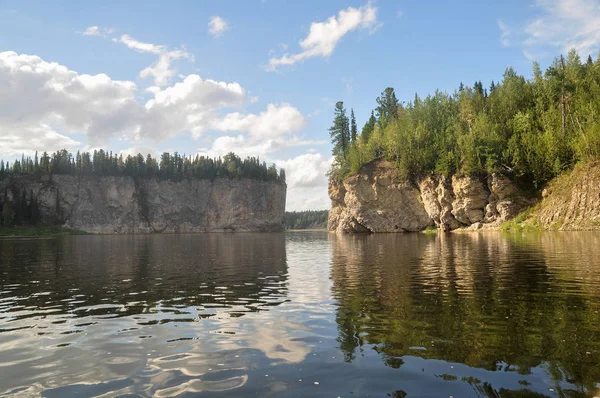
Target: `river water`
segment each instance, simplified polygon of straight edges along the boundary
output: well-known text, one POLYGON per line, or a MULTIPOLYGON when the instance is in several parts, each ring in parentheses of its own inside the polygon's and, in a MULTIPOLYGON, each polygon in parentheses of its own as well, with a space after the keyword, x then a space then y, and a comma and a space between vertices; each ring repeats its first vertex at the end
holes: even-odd
POLYGON ((536 233, 524 234, 478 233, 439 235, 409 234, 357 236, 337 236, 322 232, 297 232, 282 234, 234 234, 110 236, 74 236, 44 239, 0 239, 0 396, 89 397, 93 396, 356 397, 592 397, 600 394, 600 233, 536 233))

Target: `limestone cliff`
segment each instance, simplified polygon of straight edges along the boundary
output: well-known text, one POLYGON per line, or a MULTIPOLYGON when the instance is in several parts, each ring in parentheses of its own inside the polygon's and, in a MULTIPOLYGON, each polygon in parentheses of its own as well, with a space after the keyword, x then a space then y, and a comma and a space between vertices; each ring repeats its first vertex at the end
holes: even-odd
POLYGON ((25 192, 28 201, 32 194, 38 204, 42 222, 61 225, 65 227, 95 233, 159 233, 233 231, 278 231, 283 229, 282 222, 285 210, 286 184, 248 179, 185 179, 178 181, 152 179, 135 179, 131 177, 82 177, 67 175, 54 175, 37 178, 25 176, 0 181, 0 201, 9 200, 25 192))
POLYGON ((329 214, 328 230, 344 233, 357 232, 391 232, 420 231, 430 226, 436 226, 443 230, 452 230, 462 227, 468 227, 475 229, 499 225, 533 204, 532 200, 526 195, 506 176, 496 173, 484 178, 469 176, 429 176, 415 184, 400 177, 394 164, 386 161, 378 161, 365 166, 359 173, 346 179, 340 184, 330 183, 329 194, 332 201, 332 208, 329 214))

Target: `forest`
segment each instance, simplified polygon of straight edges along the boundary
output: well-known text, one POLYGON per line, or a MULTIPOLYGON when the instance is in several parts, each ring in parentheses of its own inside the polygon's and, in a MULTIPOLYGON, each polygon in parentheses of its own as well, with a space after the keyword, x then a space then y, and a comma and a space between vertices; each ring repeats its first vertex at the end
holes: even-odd
POLYGON ((507 173, 538 189, 551 179, 580 162, 598 161, 600 153, 600 59, 593 60, 591 56, 583 63, 575 51, 571 50, 566 57, 560 56, 544 71, 534 62, 532 77, 527 78, 508 67, 499 83, 492 81, 487 88, 478 80, 471 87, 462 84, 451 94, 439 91, 422 98, 417 94, 411 102, 399 102, 393 88, 387 87, 377 99, 377 104, 359 134, 353 109, 348 117, 343 101, 336 104, 333 124, 329 130, 332 141, 335 160, 331 172, 331 178, 340 180, 359 171, 362 166, 377 159, 394 161, 403 177, 414 179, 433 173, 448 175, 457 174, 482 174, 497 171, 507 173))
POLYGON ((259 158, 249 157, 243 160, 235 154, 230 152, 222 158, 213 158, 202 156, 182 156, 176 152, 172 154, 164 152, 158 160, 150 155, 145 157, 141 154, 134 156, 129 155, 125 157, 102 150, 91 152, 78 152, 74 155, 63 149, 50 155, 45 151, 39 158, 37 151, 34 158, 24 156, 12 163, 0 161, 0 179, 10 176, 26 174, 42 175, 57 174, 100 176, 156 177, 162 179, 171 179, 194 178, 203 179, 226 178, 247 178, 285 183, 285 169, 278 170, 274 164, 267 166, 266 162, 260 162, 259 158))
POLYGON ((286 230, 295 229, 327 229, 328 214, 328 210, 310 210, 308 211, 299 211, 285 212, 284 219, 284 225, 286 230))

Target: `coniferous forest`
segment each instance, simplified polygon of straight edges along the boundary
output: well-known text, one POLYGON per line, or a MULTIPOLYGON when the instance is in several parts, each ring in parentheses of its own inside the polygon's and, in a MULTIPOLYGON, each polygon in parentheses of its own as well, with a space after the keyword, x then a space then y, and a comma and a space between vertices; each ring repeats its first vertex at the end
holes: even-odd
POLYGON ((583 62, 573 49, 566 57, 560 56, 544 71, 534 62, 532 77, 527 79, 512 68, 507 68, 500 82, 491 82, 487 88, 479 80, 471 86, 461 85, 451 94, 439 91, 422 98, 416 95, 412 101, 405 103, 399 101, 393 88, 386 88, 377 99, 377 105, 359 135, 353 109, 349 118, 343 102, 336 103, 334 123, 329 130, 332 141, 335 160, 331 173, 332 178, 339 180, 358 171, 362 166, 376 159, 394 160, 402 176, 413 179, 432 173, 449 175, 457 173, 468 174, 486 173, 494 171, 509 173, 538 189, 551 179, 580 162, 597 161, 600 156, 600 60, 589 57, 583 62))
POLYGON ((274 164, 267 166, 266 162, 260 162, 259 158, 249 157, 243 160, 235 154, 230 152, 222 158, 213 158, 202 156, 182 156, 177 153, 163 153, 159 160, 149 155, 145 157, 141 154, 134 156, 129 155, 125 157, 101 150, 91 153, 85 152, 74 155, 63 149, 50 155, 44 152, 39 158, 37 152, 34 158, 22 156, 21 160, 17 160, 12 163, 0 161, 0 179, 5 177, 26 174, 44 175, 55 174, 98 176, 156 177, 162 179, 169 179, 196 178, 203 179, 226 178, 247 178, 285 183, 285 173, 283 169, 278 170, 274 164))
POLYGON ((289 230, 292 229, 323 229, 327 228, 328 216, 328 210, 310 210, 308 211, 299 211, 285 212, 284 221, 285 229, 289 230))

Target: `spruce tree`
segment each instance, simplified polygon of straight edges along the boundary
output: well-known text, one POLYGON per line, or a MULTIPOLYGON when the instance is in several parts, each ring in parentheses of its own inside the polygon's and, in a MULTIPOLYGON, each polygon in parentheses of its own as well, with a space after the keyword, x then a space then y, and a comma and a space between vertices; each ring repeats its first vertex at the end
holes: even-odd
POLYGON ((349 122, 343 102, 339 101, 335 106, 333 125, 329 128, 329 132, 333 146, 333 154, 338 162, 342 163, 346 158, 347 153, 349 146, 350 139, 349 122))
POLYGON ((381 126, 385 127, 391 119, 397 117, 399 107, 399 103, 397 99, 393 88, 389 87, 382 92, 380 97, 376 99, 378 105, 376 109, 378 121, 381 126))

